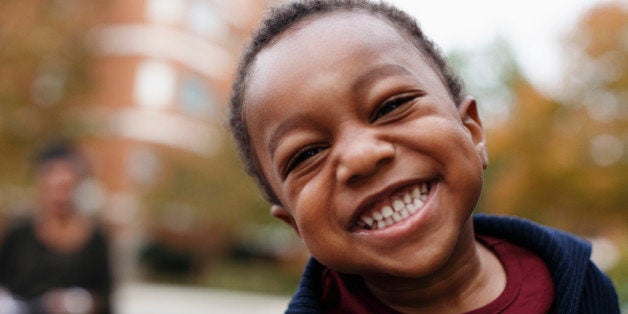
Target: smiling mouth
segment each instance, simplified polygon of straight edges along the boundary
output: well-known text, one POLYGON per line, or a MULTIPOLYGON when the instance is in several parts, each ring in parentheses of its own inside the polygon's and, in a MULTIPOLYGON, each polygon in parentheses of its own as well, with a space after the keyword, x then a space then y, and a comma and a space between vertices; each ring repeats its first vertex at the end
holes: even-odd
POLYGON ((355 230, 374 230, 383 229, 395 224, 403 221, 414 214, 420 211, 428 197, 430 191, 432 187, 430 182, 423 182, 406 188, 400 192, 393 195, 373 208, 372 210, 361 215, 355 225, 355 230))

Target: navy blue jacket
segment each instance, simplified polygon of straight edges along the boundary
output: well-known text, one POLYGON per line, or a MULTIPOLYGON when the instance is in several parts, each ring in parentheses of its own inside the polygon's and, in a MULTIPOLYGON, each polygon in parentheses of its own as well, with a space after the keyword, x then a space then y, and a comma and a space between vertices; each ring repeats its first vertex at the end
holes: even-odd
MULTIPOLYGON (((474 215, 474 221, 475 233, 503 239, 534 252, 544 260, 551 273, 555 287, 555 307, 558 313, 619 313, 618 297, 609 279, 590 261, 591 247, 589 243, 570 234, 554 229, 549 228, 521 218, 483 215, 474 215)), ((322 273, 325 267, 312 258, 306 267, 300 284, 289 304, 286 313, 321 313, 319 306, 322 273)))

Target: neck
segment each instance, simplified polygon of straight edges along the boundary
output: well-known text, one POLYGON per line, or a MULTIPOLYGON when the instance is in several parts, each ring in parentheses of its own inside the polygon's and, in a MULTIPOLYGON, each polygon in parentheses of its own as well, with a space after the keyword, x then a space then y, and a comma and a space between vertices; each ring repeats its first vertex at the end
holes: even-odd
POLYGON ((505 273, 499 261, 493 253, 475 240, 471 220, 469 220, 461 234, 459 242, 446 263, 438 270, 428 276, 420 278, 405 278, 389 277, 365 278, 366 285, 377 298, 390 307, 404 313, 459 313, 474 310, 489 303, 498 297, 505 287, 506 283, 505 273))

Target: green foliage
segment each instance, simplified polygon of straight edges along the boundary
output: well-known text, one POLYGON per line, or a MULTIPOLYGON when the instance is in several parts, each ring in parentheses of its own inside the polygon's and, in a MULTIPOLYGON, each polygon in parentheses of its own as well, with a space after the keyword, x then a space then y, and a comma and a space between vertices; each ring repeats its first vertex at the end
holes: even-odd
POLYGON ((171 249, 159 243, 151 242, 143 247, 140 251, 140 261, 149 268, 152 272, 171 275, 178 277, 184 276, 189 274, 193 267, 193 257, 188 252, 184 252, 171 249))
POLYGON ((145 198, 148 202, 148 209, 156 214, 168 204, 174 201, 190 206, 195 222, 212 221, 236 227, 244 225, 270 221, 268 207, 251 179, 244 173, 232 145, 225 144, 216 156, 208 158, 178 154, 163 154, 166 172, 156 185, 145 193, 145 198))
POLYGON ((94 10, 102 1, 77 2, 73 0, 71 5, 64 1, 4 1, 0 2, 0 207, 3 211, 13 206, 15 192, 26 193, 28 182, 29 159, 32 152, 44 141, 60 137, 73 138, 77 136, 69 127, 77 122, 74 117, 66 114, 68 109, 78 104, 81 97, 90 89, 90 56, 84 40, 84 31, 90 23, 94 22, 94 10))
POLYGON ((227 260, 215 265, 209 270, 205 276, 204 284, 209 286, 222 288, 283 295, 291 295, 295 290, 300 279, 301 268, 297 269, 291 268, 287 270, 274 263, 266 261, 259 261, 237 262, 227 260))

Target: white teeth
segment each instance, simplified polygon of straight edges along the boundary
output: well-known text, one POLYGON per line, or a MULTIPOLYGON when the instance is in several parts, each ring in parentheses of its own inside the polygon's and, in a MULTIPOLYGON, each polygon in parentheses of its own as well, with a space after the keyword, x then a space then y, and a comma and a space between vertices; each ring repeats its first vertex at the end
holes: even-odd
POLYGON ((404 199, 403 200, 405 204, 408 204, 412 202, 412 198, 411 198, 410 194, 406 193, 404 196, 404 199))
POLYGON ((402 216, 401 216, 400 212, 395 212, 392 217, 395 222, 401 221, 402 220, 402 216))
POLYGON ((417 207, 417 209, 422 207, 424 203, 419 199, 415 199, 413 204, 416 209, 417 207))
POLYGON ((373 218, 378 221, 382 221, 383 219, 383 218, 382 214, 378 212, 374 212, 373 214, 373 218))
POLYGON ((413 211, 419 208, 415 207, 417 206, 413 206, 415 205, 411 203, 412 204, 406 204, 405 208, 408 212, 413 211))
POLYGON ((393 209, 394 207, 395 211, 398 211, 405 207, 405 205, 401 200, 397 199, 396 198, 393 202, 393 209))
POLYGON ((357 222, 357 227, 369 230, 381 229, 407 218, 416 212, 424 206, 424 202, 427 200, 429 191, 429 183, 424 183, 419 186, 416 186, 402 195, 399 195, 391 199, 392 204, 383 206, 379 211, 376 210, 369 214, 366 214, 360 217, 360 221, 357 222))
POLYGON ((415 187, 412 191, 412 197, 415 198, 419 198, 421 195, 421 193, 418 187, 415 187))
POLYGON ((405 205, 405 208, 413 207, 417 207, 414 205, 414 201, 417 199, 414 199, 413 202, 410 203, 405 205))
POLYGON ((371 226, 372 226, 372 225, 374 221, 374 219, 372 217, 364 215, 364 216, 361 217, 361 219, 366 225, 371 226))
POLYGON ((381 212, 383 217, 386 218, 392 216, 394 212, 393 213, 393 209, 389 206, 384 206, 381 212))

